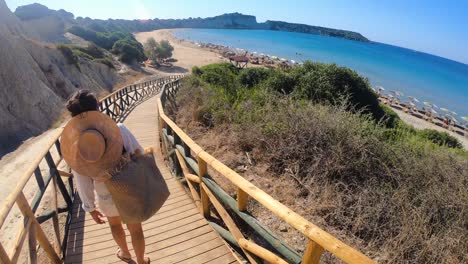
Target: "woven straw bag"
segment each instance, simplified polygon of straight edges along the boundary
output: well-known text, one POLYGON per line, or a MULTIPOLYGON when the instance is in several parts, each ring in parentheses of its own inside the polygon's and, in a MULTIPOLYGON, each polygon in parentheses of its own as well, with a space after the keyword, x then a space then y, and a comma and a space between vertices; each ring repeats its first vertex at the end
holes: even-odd
POLYGON ((167 185, 161 173, 156 165, 152 150, 151 152, 133 157, 124 156, 118 167, 111 173, 111 177, 105 183, 111 195, 115 205, 119 212, 121 218, 124 223, 141 223, 153 216, 163 205, 170 193, 167 185))

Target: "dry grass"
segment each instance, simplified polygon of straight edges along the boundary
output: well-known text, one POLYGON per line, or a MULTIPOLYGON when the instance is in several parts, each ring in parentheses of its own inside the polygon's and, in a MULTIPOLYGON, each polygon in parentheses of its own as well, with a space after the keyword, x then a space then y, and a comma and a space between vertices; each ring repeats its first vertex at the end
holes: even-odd
MULTIPOLYGON (((199 112, 212 94, 199 87, 184 87, 178 95, 178 109, 173 109, 172 117, 199 144, 216 157, 286 205, 327 231, 381 263, 467 263, 468 233, 468 160, 463 156, 410 137, 400 140, 389 141, 385 130, 364 117, 346 112, 339 108, 308 104, 299 104, 286 98, 274 98, 259 111, 250 110, 249 102, 239 107, 248 111, 235 112, 230 110, 223 113, 224 117, 241 113, 249 116, 249 122, 242 123, 216 122, 209 128, 203 126, 203 116, 199 112)), ((282 223, 263 208, 253 203, 250 208, 254 215, 288 241, 290 245, 301 251, 306 243, 296 232, 282 223)), ((229 183, 218 178, 218 183, 232 192, 229 183)), ((328 255, 323 258, 327 263, 335 263, 336 259, 328 255)), ((235 116, 229 116, 234 120, 240 120, 235 116)))

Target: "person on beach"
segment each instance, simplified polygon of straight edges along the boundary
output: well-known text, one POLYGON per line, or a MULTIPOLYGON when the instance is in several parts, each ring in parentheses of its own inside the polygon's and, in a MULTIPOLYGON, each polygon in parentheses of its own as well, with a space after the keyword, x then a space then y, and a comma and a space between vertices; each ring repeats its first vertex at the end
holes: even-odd
MULTIPOLYGON (((87 165, 94 170, 101 168, 104 172, 111 162, 118 161, 122 155, 126 153, 132 155, 143 153, 143 149, 132 133, 121 123, 117 124, 105 115, 99 112, 97 99, 94 94, 86 90, 79 90, 70 97, 66 107, 73 118, 66 126, 77 126, 70 129, 65 128, 62 134, 62 149, 66 140, 74 144, 67 144, 66 149, 62 150, 64 157, 68 157, 67 162, 71 167, 82 203, 83 210, 89 213, 97 224, 104 224, 106 218, 110 227, 112 235, 118 246, 116 257, 125 262, 132 262, 132 257, 127 245, 126 237, 121 218, 110 193, 104 182, 99 181, 98 175, 84 175, 76 172, 83 171, 87 165), (86 130, 79 131, 79 127, 86 125, 86 130), (68 162, 71 158, 72 162, 68 162)), ((127 227, 130 233, 131 240, 138 264, 150 264, 150 258, 145 256, 145 240, 141 223, 127 223, 127 227)))

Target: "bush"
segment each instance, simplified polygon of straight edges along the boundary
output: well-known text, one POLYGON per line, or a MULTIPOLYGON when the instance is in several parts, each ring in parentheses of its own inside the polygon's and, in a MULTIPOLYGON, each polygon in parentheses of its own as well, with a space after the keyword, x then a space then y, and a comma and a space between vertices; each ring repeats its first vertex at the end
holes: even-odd
POLYGON ((60 50, 66 59, 68 64, 71 64, 78 65, 78 57, 74 54, 72 50, 68 45, 63 44, 59 44, 56 46, 58 50, 60 50))
POLYGON ((430 129, 425 129, 418 132, 419 136, 441 146, 446 146, 452 148, 457 148, 462 149, 463 147, 461 143, 454 137, 445 132, 440 132, 436 130, 430 129))
MULTIPOLYGON (((251 88, 237 87, 236 107, 225 107, 232 105, 224 95, 224 90, 217 86, 231 79, 228 75, 237 73, 226 66, 216 65, 202 68, 184 82, 178 96, 176 119, 178 124, 208 151, 216 151, 226 164, 247 165, 246 175, 253 181, 273 185, 265 190, 311 221, 383 263, 466 263, 465 249, 468 190, 466 179, 468 164, 466 157, 437 146, 418 136, 416 130, 404 124, 394 115, 393 128, 389 129, 381 125, 368 115, 355 114, 331 103, 317 103, 316 101, 273 93, 261 85, 251 88), (243 162, 246 150, 258 166, 243 162), (193 125, 193 115, 205 126, 201 128, 193 125)), ((254 207, 252 215, 265 215, 260 207, 254 207)), ((323 255, 325 263, 335 263, 336 259, 323 255)), ((274 80, 280 80, 283 75, 278 74, 274 80)), ((286 236, 290 243, 295 241, 286 236)), ((394 111, 387 111, 389 117, 394 111)))
POLYGON ((92 60, 99 63, 101 63, 108 66, 110 68, 115 69, 115 67, 110 59, 106 58, 100 58, 92 60))
POLYGON ((92 57, 93 58, 104 58, 104 52, 99 47, 94 44, 90 43, 87 47, 73 46, 72 49, 86 54, 92 57))
POLYGON ((202 72, 202 71, 198 66, 194 66, 193 68, 192 66, 192 74, 198 77, 201 76, 202 72))
POLYGON ((122 39, 115 42, 112 48, 112 52, 119 55, 119 59, 123 62, 128 63, 145 61, 146 57, 144 53, 142 45, 135 40, 130 39, 128 38, 124 38, 126 39, 122 39))
POLYGON ((264 68, 258 68, 260 67, 256 68, 247 68, 239 72, 238 79, 241 85, 245 86, 249 88, 253 87, 259 84, 263 81, 268 78, 272 71, 268 69, 264 68))
POLYGON ((370 87, 369 81, 365 78, 360 76, 357 72, 345 67, 340 67, 334 64, 328 64, 306 61, 302 67, 296 67, 290 72, 298 82, 294 90, 295 95, 320 103, 326 103, 334 105, 340 102, 339 98, 346 98, 351 105, 349 110, 358 111, 363 111, 372 114, 375 120, 380 120, 385 114, 379 104, 377 96, 370 87))

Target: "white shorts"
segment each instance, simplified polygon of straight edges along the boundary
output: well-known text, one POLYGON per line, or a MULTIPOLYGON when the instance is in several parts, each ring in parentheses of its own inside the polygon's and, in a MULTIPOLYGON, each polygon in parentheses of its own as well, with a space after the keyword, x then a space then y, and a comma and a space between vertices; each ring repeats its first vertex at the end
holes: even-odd
POLYGON ((107 217, 114 217, 119 216, 119 212, 114 203, 111 195, 105 184, 106 183, 96 182, 94 183, 97 199, 97 205, 100 211, 107 217))

